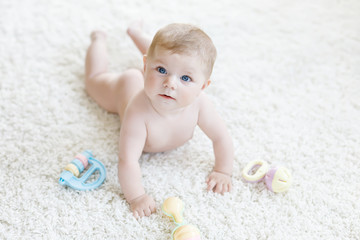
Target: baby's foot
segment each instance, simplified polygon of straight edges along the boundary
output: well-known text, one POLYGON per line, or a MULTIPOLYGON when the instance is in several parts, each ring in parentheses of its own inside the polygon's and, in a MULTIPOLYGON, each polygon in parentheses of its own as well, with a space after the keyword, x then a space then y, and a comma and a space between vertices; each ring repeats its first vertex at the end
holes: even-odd
POLYGON ((136 20, 138 21, 133 21, 129 26, 127 30, 127 34, 132 38, 136 35, 137 36, 141 35, 143 32, 143 20, 136 20))
POLYGON ((106 33, 100 30, 96 30, 92 32, 90 36, 92 41, 94 41, 100 39, 106 39, 107 37, 106 33))

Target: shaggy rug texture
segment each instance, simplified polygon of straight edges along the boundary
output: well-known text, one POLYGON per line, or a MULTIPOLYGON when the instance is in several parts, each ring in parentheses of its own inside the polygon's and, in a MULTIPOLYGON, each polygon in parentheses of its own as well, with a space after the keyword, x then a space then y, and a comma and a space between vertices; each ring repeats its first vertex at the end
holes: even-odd
POLYGON ((185 204, 184 218, 199 228, 203 239, 360 239, 360 2, 355 0, 343 1, 228 0, 216 1, 198 0, 150 1, 98 0, 93 1, 1 0, 0 8, 0 239, 170 239, 175 225, 161 213, 161 205, 166 198, 177 195, 185 204), (210 86, 206 91, 226 122, 235 146, 233 190, 223 196, 206 191, 205 178, 212 169, 214 158, 211 141, 197 128, 191 141, 173 151, 154 154, 143 154, 140 161, 145 189, 157 202, 157 213, 137 221, 130 211, 117 179, 117 155, 120 124, 118 116, 101 109, 84 91, 84 60, 91 30, 100 29, 107 31, 111 70, 122 71, 131 67, 142 68, 142 57, 126 33, 127 26, 136 19, 143 19, 145 31, 151 36, 161 27, 172 22, 193 23, 210 35, 219 51, 210 86), (96 190, 84 192, 61 186, 58 179, 65 166, 72 161, 75 155, 86 149, 92 150, 96 158, 103 162, 107 170, 107 177, 103 185, 96 190), (268 190, 263 182, 256 184, 245 183, 240 172, 251 160, 262 160, 287 167, 293 175, 293 184, 288 192, 275 194, 268 190))

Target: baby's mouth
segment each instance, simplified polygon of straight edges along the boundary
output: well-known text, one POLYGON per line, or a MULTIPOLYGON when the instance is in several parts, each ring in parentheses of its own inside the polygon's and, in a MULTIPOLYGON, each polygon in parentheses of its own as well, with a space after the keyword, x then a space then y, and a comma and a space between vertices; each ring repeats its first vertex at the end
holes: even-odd
POLYGON ((168 95, 164 94, 160 94, 158 95, 166 99, 170 99, 174 100, 176 99, 168 95))

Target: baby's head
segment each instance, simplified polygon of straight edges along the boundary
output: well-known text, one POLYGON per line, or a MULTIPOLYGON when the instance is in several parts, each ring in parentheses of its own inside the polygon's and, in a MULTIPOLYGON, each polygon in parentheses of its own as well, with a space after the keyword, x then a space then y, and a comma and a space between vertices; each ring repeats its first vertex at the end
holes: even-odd
POLYGON ((212 72, 213 66, 217 55, 215 46, 209 36, 203 31, 197 27, 187 24, 172 23, 162 28, 156 33, 150 46, 147 53, 147 58, 150 59, 154 56, 154 53, 157 48, 162 48, 171 52, 171 53, 184 54, 191 56, 198 56, 204 68, 204 73, 208 80, 212 72))

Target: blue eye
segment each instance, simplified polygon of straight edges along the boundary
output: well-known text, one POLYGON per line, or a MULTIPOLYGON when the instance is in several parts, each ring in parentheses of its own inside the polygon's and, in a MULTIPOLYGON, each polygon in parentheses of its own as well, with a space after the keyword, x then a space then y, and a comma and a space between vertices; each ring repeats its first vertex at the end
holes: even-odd
POLYGON ((165 68, 161 67, 159 67, 158 66, 157 71, 162 74, 166 74, 167 73, 165 68))
POLYGON ((192 79, 188 76, 184 75, 181 77, 181 81, 182 80, 186 82, 190 82, 191 80, 192 79))

